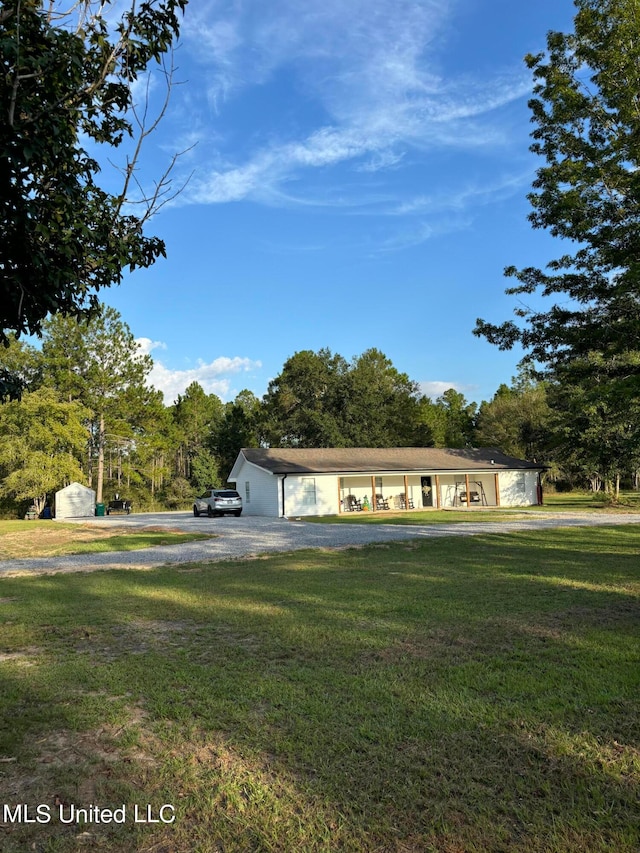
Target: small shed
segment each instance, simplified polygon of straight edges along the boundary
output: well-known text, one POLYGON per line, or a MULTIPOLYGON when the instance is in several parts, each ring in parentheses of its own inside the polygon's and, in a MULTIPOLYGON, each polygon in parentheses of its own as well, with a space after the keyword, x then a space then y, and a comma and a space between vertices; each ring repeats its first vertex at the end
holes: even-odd
POLYGON ((95 515, 96 497, 96 491, 77 482, 72 482, 71 484, 58 491, 55 496, 55 514, 57 519, 70 518, 86 517, 95 515))

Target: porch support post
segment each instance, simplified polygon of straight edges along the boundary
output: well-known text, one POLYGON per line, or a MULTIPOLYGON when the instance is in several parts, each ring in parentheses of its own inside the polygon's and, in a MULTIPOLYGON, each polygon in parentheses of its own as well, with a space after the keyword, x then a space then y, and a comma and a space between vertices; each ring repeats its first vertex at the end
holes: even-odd
POLYGON ((465 473, 466 500, 466 508, 469 509, 471 505, 470 498, 470 486, 469 477, 468 473, 465 473))
POLYGON ((340 487, 341 479, 339 475, 337 478, 338 508, 338 514, 341 514, 343 511, 343 506, 341 502, 341 485, 340 487))
POLYGON ((496 498, 496 507, 500 507, 501 503, 500 502, 499 475, 497 471, 494 474, 494 478, 496 498))
POLYGON ((408 476, 404 474, 404 484, 405 506, 405 510, 408 510, 409 506, 408 482, 408 476))
POLYGON ((439 475, 436 474, 435 477, 436 502, 436 509, 440 509, 441 507, 440 480, 439 475))
POLYGON ((372 510, 375 511, 377 510, 376 489, 375 480, 375 476, 371 476, 372 499, 372 510))

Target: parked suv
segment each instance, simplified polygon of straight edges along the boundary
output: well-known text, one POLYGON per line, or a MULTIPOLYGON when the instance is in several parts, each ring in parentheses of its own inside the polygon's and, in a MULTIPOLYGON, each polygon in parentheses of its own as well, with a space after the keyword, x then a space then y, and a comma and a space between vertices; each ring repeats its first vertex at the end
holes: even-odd
POLYGON ((210 489, 196 499, 193 506, 193 514, 197 517, 206 512, 209 517, 227 514, 232 514, 239 518, 242 512, 242 499, 238 492, 234 490, 224 489, 210 489))

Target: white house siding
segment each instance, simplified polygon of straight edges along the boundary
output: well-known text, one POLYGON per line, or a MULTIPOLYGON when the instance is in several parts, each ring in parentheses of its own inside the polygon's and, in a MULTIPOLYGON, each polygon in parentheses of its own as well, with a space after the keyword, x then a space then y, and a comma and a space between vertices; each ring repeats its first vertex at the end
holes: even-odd
POLYGON ((284 481, 285 493, 285 516, 326 515, 333 515, 338 513, 338 477, 334 474, 289 474, 284 481))
POLYGON ((537 488, 538 476, 536 471, 500 471, 499 476, 500 506, 520 506, 537 504, 537 488))
POLYGON ((280 513, 279 508, 279 496, 278 491, 280 482, 280 478, 250 463, 244 463, 238 473, 235 485, 243 501, 243 513, 252 516, 278 517, 280 513), (247 499, 247 492, 246 485, 249 481, 249 499, 247 499))

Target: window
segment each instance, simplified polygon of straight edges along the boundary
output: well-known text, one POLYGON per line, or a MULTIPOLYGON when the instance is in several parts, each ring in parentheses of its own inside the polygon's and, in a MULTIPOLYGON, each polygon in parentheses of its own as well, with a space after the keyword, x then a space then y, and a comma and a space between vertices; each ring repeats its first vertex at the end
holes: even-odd
POLYGON ((316 489, 315 478, 301 478, 302 492, 302 504, 307 506, 316 504, 316 489))
POLYGON ((245 487, 246 503, 249 504, 250 502, 250 483, 251 482, 247 481, 245 483, 245 487))

